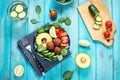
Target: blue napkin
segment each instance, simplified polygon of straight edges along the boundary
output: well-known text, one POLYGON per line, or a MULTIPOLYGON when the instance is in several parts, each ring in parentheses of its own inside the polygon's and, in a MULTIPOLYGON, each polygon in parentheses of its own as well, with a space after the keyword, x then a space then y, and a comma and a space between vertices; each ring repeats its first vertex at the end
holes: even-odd
MULTIPOLYGON (((45 73, 55 66, 59 63, 62 62, 57 60, 50 61, 46 60, 43 58, 37 55, 37 53, 35 49, 34 48, 35 35, 37 31, 35 31, 30 34, 24 37, 25 38, 28 40, 32 48, 32 50, 36 57, 40 62, 44 69, 45 73)), ((19 48, 21 52, 28 61, 30 63, 34 69, 38 74, 38 75, 42 75, 40 71, 38 70, 37 66, 34 61, 34 60, 29 52, 29 51, 26 50, 24 45, 22 43, 20 39, 17 43, 19 48)), ((68 51, 68 53, 63 59, 63 60, 68 57, 71 53, 68 51)), ((44 27, 49 25, 50 24, 46 24, 45 26, 44 24, 44 27)))

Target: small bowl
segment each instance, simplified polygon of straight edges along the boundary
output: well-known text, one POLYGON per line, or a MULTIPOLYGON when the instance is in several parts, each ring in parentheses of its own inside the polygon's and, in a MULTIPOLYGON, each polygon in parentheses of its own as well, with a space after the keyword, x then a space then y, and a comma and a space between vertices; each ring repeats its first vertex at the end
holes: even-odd
POLYGON ((56 0, 55 0, 58 4, 62 5, 66 5, 70 4, 73 0, 67 1, 69 2, 62 3, 56 0))
MULTIPOLYGON (((9 5, 8 9, 8 13, 7 11, 9 17, 13 20, 14 20, 18 21, 23 20, 27 18, 27 13, 28 9, 26 5, 23 1, 14 1, 9 5), (17 5, 20 4, 24 7, 24 11, 26 12, 26 16, 25 17, 20 19, 20 18, 17 17, 13 18, 10 16, 10 12, 13 11, 14 11, 16 5, 17 5)), ((16 13, 18 14, 17 11, 16 13)))

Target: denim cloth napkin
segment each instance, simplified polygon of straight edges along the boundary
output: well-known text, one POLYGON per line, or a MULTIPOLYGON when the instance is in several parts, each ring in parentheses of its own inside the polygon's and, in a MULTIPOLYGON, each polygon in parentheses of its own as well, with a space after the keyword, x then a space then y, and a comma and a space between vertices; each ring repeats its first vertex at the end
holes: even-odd
MULTIPOLYGON (((30 34, 24 37, 25 38, 27 39, 30 44, 32 48, 32 50, 38 60, 39 60, 43 67, 45 72, 46 72, 55 66, 59 63, 62 62, 57 60, 50 61, 46 60, 43 58, 38 56, 36 50, 34 49, 35 35, 37 31, 35 31, 30 34)), ((38 75, 42 75, 40 71, 38 70, 37 65, 36 65, 34 60, 29 52, 29 51, 26 50, 24 45, 22 43, 20 39, 17 43, 18 44, 18 48, 19 48, 21 52, 28 61, 32 66, 34 69, 38 74, 38 75)), ((68 51, 68 53, 63 59, 63 60, 68 57, 71 53, 68 51)), ((48 25, 49 24, 45 25, 44 27, 48 25)))

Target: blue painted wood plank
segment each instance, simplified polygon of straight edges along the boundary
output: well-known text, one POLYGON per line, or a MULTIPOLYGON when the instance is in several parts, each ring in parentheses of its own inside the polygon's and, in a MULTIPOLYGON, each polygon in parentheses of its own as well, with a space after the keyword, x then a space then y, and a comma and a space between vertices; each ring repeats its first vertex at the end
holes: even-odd
MULTIPOLYGON (((81 17, 80 16, 78 22, 79 20, 79 34, 78 32, 79 36, 78 36, 80 41, 80 39, 85 39, 91 42, 89 43, 91 44, 89 48, 80 47, 80 45, 78 49, 79 49, 79 52, 84 52, 90 55, 92 63, 91 61, 91 63, 90 67, 86 69, 79 69, 79 80, 96 80, 96 52, 95 54, 96 47, 95 43, 96 45, 96 43, 92 41, 92 40, 88 31, 81 17)), ((87 2, 88 2, 88 0, 84 0, 84 1, 79 0, 79 5, 83 4, 87 2)))
POLYGON ((120 30, 119 32, 120 28, 120 17, 119 19, 120 11, 119 7, 120 1, 118 0, 113 0, 115 1, 111 1, 113 13, 113 20, 117 27, 117 30, 115 34, 114 49, 113 47, 114 51, 114 59, 113 57, 114 61, 114 65, 113 63, 114 69, 113 67, 114 72, 113 70, 114 73, 113 78, 114 76, 114 80, 119 80, 120 76, 120 63, 119 58, 120 60, 120 53, 119 55, 120 51, 120 44, 119 46, 120 39, 120 30))
POLYGON ((0 80, 9 79, 10 77, 10 25, 8 16, 6 16, 7 14, 7 8, 10 1, 10 0, 6 1, 1 1, 0 4, 1 6, 0 7, 2 8, 0 12, 0 26, 1 24, 0 29, 0 43, 1 41, 0 48, 0 63, 1 61, 0 68, 0 80))
MULTIPOLYGON (((96 50, 97 56, 97 64, 98 62, 97 67, 97 80, 113 80, 113 64, 112 66, 113 62, 113 49, 112 51, 113 46, 109 47, 107 47, 101 44, 98 44, 97 47, 97 52, 96 50)), ((112 16, 111 2, 110 4, 111 0, 109 0, 108 4, 109 4, 110 13, 112 16)), ((103 4, 107 4, 106 0, 102 1, 105 3, 103 4)), ((108 6, 106 5, 105 5, 106 7, 108 6)))
POLYGON ((65 6, 62 6, 62 16, 66 17, 64 16, 70 17, 70 18, 72 22, 70 26, 67 26, 63 24, 62 26, 63 26, 68 33, 70 38, 70 48, 71 56, 66 59, 66 60, 62 62, 62 74, 66 71, 74 71, 74 73, 72 79, 73 80, 78 80, 78 68, 75 63, 75 57, 78 52, 78 34, 79 36, 78 31, 78 23, 79 25, 78 18, 78 13, 77 8, 78 4, 78 0, 74 0, 72 3, 65 6))
MULTIPOLYGON (((57 22, 58 20, 61 16, 61 6, 57 5, 58 4, 54 1, 56 0, 46 0, 44 5, 45 7, 45 16, 44 14, 45 23, 51 22, 49 23, 57 22), (58 12, 58 16, 57 16, 56 20, 52 21, 54 20, 51 20, 50 15, 50 10, 54 10, 53 9, 57 11, 58 12)), ((57 65, 52 69, 46 73, 45 78, 44 80, 49 80, 47 79, 52 80, 61 80, 61 63, 57 65)))

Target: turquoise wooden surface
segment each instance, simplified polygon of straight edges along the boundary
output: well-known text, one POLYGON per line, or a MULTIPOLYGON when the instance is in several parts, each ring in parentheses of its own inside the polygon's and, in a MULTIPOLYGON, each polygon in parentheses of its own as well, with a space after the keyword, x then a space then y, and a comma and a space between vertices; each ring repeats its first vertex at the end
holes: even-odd
MULTIPOLYGON (((21 0, 25 2, 28 7, 28 19, 25 21, 15 22, 17 21, 12 21, 7 15, 7 9, 10 3, 16 0, 0 0, 0 80, 63 80, 62 75, 66 70, 70 70, 75 71, 72 80, 120 80, 120 60, 119 62, 120 56, 120 47, 119 43, 120 35, 120 23, 119 25, 120 20, 119 13, 120 15, 119 3, 120 5, 120 0, 108 0, 110 12, 112 18, 117 27, 117 31, 115 34, 114 44, 110 47, 107 47, 97 42, 93 42, 90 37, 88 32, 83 21, 82 20, 80 15, 76 8, 77 8, 77 6, 82 4, 88 1, 89 0, 74 0, 71 4, 64 6, 59 5, 53 0, 21 0), (70 49, 72 55, 65 60, 61 63, 56 66, 48 72, 47 72, 45 76, 43 76, 39 77, 28 62, 26 61, 20 51, 18 50, 17 45, 17 41, 26 35, 37 29, 39 27, 43 25, 48 22, 53 22, 50 18, 49 13, 49 9, 56 9, 58 12, 58 16, 56 20, 56 21, 62 16, 67 16, 71 18, 72 22, 71 26, 68 27, 64 25, 63 26, 66 30, 69 33, 71 42, 70 49), (74 61, 75 56, 80 52, 84 52, 88 53, 91 57, 92 58, 92 62, 90 67, 86 69, 81 69, 77 67, 74 61), (14 75, 13 71, 15 66, 17 65, 20 64, 24 66, 25 71, 23 76, 19 78, 15 76, 14 75), (84 48, 79 46, 77 42, 81 39, 86 39, 90 41, 91 45, 89 48, 84 48), (40 5, 42 9, 42 12, 39 17, 35 14, 34 9, 36 5, 40 5), (35 18, 41 21, 41 23, 35 25, 31 24, 30 19, 35 18)), ((106 0, 103 0, 103 1, 106 6, 106 0)))

